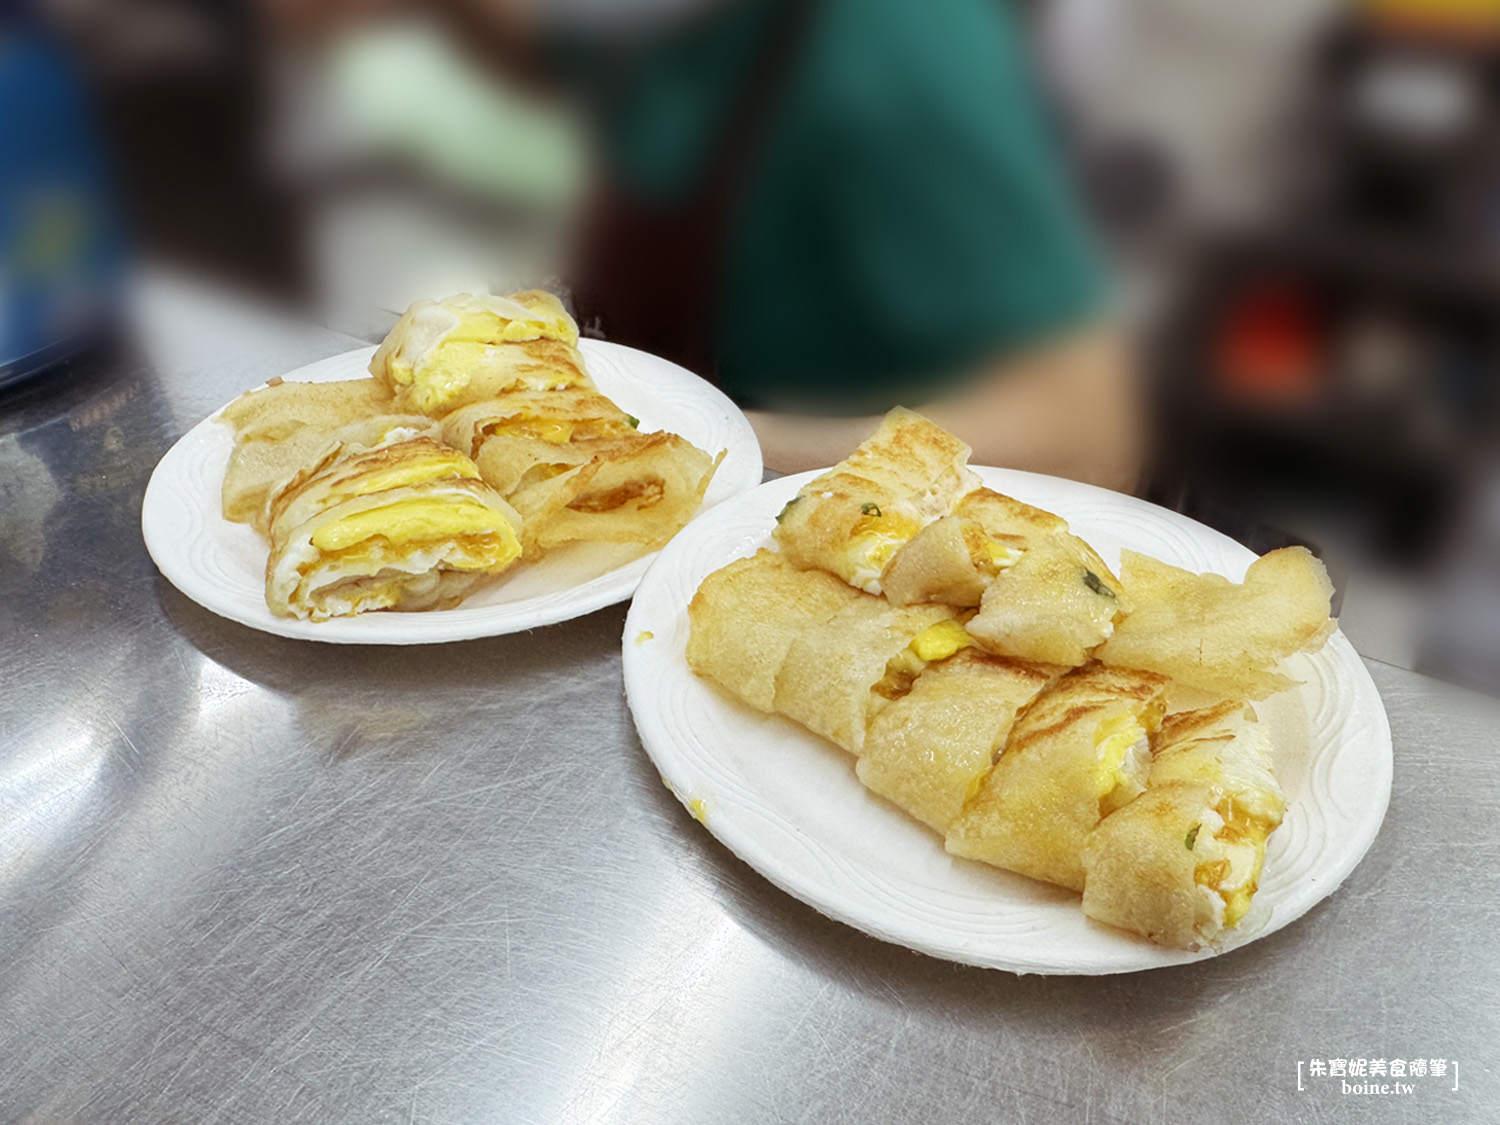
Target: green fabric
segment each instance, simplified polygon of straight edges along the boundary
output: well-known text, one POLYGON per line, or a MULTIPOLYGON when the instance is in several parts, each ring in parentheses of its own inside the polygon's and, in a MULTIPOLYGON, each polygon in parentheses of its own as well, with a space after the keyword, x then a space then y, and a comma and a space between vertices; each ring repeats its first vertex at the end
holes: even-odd
MULTIPOLYGON (((733 209, 723 268, 718 350, 720 380, 745 405, 856 413, 929 399, 992 358, 1084 321, 1099 308, 1103 288, 1099 265, 1048 130, 1017 28, 1002 0, 812 0, 789 79, 768 116, 750 179, 733 209)), ((735 0, 654 47, 617 103, 611 136, 627 183, 657 200, 684 197, 715 158, 718 129, 732 113, 774 26, 774 0, 735 0)))

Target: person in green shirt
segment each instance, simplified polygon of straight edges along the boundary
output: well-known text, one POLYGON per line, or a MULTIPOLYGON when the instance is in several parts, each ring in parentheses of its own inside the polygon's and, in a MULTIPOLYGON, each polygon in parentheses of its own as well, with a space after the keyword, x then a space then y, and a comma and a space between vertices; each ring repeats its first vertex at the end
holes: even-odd
MULTIPOLYGON (((966 439, 977 461, 1051 472, 1129 490, 1139 474, 1140 417, 1125 348, 1105 319, 1107 285, 1047 122, 1012 11, 1000 0, 728 0, 643 40, 623 63, 598 118, 617 191, 662 211, 703 215, 702 197, 711 196, 708 276, 690 283, 710 299, 700 316, 711 325, 711 344, 690 367, 712 367, 721 386, 748 411, 770 466, 785 471, 823 466, 846 454, 893 404, 912 405, 966 439), (740 143, 726 175, 725 133, 740 143)), ((705 273, 637 243, 637 273, 613 273, 616 289, 659 294, 668 310, 688 305, 638 263, 653 255, 679 276, 705 273)), ((670 352, 669 333, 644 338, 670 352)))
POLYGON ((836 462, 875 427, 879 415, 898 403, 918 409, 974 446, 974 461, 1053 473, 1127 490, 1137 483, 1141 430, 1131 367, 1120 334, 1107 323, 1107 283, 1055 143, 1014 15, 1006 0, 772 0, 571 0, 532 9, 533 0, 445 0, 444 8, 469 23, 469 36, 511 46, 524 37, 531 57, 582 81, 609 177, 574 281, 581 324, 607 337, 667 356, 713 379, 748 412, 770 467, 790 472, 836 462))

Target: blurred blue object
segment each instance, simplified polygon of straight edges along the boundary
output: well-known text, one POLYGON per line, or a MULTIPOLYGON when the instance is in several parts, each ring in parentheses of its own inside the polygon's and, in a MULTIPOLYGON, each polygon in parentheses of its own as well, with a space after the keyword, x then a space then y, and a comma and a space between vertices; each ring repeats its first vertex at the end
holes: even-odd
POLYGON ((13 4, 0 2, 0 387, 36 375, 103 337, 115 321, 121 288, 122 240, 103 169, 102 153, 85 105, 80 80, 62 49, 13 4))

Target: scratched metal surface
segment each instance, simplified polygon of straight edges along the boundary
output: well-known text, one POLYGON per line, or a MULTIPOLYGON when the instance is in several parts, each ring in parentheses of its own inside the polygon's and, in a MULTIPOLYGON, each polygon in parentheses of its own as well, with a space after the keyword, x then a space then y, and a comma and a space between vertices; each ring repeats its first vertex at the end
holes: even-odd
MULTIPOLYGON (((1495 1121, 1496 989, 1500 951, 1500 704, 1382 665, 1370 666, 1389 707, 1397 753, 1395 792, 1384 833, 1346 887, 1296 925, 1220 961, 1114 979, 1027 978, 948 965, 883 944, 825 919, 766 884, 702 831, 661 785, 637 742, 621 695, 618 608, 525 635, 415 650, 332 648, 272 638, 217 619, 181 597, 156 574, 139 539, 138 512, 148 472, 171 441, 220 402, 270 374, 352 346, 332 333, 257 323, 209 349, 162 348, 154 365, 115 361, 56 390, 0 397, 0 1121, 36 1122, 915 1122, 1495 1121), (1460 1079, 1415 1078, 1410 1096, 1345 1096, 1337 1079, 1297 1081, 1297 1062, 1338 1057, 1456 1059, 1460 1079)), ((156 310, 169 323, 192 306, 177 296, 156 310)))

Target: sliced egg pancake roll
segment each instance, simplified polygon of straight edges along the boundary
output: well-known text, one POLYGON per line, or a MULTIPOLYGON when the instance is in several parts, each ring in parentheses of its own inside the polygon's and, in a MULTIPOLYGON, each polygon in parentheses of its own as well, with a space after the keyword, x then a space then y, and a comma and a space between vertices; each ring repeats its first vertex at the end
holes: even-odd
MULTIPOLYGON (((661 546, 692 519, 724 454, 714 459, 679 435, 663 432, 644 434, 631 431, 590 445, 597 450, 586 463, 542 479, 524 482, 509 498, 525 519, 527 553, 541 552, 575 541, 634 543, 650 550, 661 546)), ((495 440, 491 440, 481 452, 482 460, 495 440)))
MULTIPOLYGON (((544 452, 566 445, 620 436, 636 428, 636 421, 598 391, 584 386, 545 390, 516 390, 486 401, 470 404, 447 415, 441 424, 445 442, 475 458, 491 438, 525 439, 544 452)), ((491 482, 493 486, 505 491, 500 483, 491 482)))
POLYGON ((999 574, 1019 562, 1028 548, 1047 539, 1070 538, 1067 523, 1057 516, 987 488, 978 488, 958 500, 952 515, 927 527, 898 552, 883 580, 886 594, 895 604, 930 602, 967 607, 979 606, 984 591, 999 574))
POLYGON ((1263 865, 1267 840, 1284 816, 1285 799, 1272 772, 1271 747, 1264 729, 1241 703, 1228 703, 1208 710, 1172 715, 1163 725, 1147 791, 1104 820, 1086 842, 1083 910, 1092 919, 1138 933, 1161 944, 1192 949, 1217 942, 1249 912, 1263 865))
POLYGON ((794 640, 809 629, 822 624, 861 595, 824 571, 802 571, 776 552, 764 548, 751 557, 735 561, 705 578, 689 604, 690 635, 686 651, 687 663, 696 674, 710 678, 743 702, 768 713, 774 710, 776 677, 794 640))
POLYGON ((968 643, 962 627, 948 607, 890 607, 883 599, 865 595, 848 604, 828 620, 801 633, 791 645, 777 676, 773 708, 857 755, 862 751, 869 723, 886 703, 905 694, 928 663, 949 657, 968 643))
POLYGON ((959 497, 978 486, 978 479, 967 467, 969 447, 916 413, 898 407, 887 415, 878 429, 850 457, 806 486, 780 514, 775 536, 783 551, 800 567, 825 569, 859 589, 876 595, 882 591, 881 576, 899 549, 927 525, 948 514, 959 497))
POLYGON ((230 521, 250 524, 261 535, 268 538, 271 500, 291 479, 333 451, 369 448, 419 436, 436 436, 437 425, 425 416, 386 414, 353 421, 332 430, 310 425, 295 429, 283 438, 238 441, 227 464, 221 493, 223 516, 230 521))
POLYGON ((492 366, 502 373, 512 372, 519 353, 507 351, 504 345, 551 341, 571 350, 578 338, 576 325, 553 294, 532 290, 505 296, 459 294, 439 301, 423 299, 412 304, 389 332, 370 363, 370 373, 407 404, 421 412, 438 415, 456 407, 455 398, 464 395, 478 374, 486 382, 495 382, 492 366))
POLYGON ((535 290, 506 297, 460 295, 439 302, 420 301, 411 306, 388 335, 370 363, 370 373, 391 391, 400 407, 439 417, 470 403, 487 400, 514 388, 533 389, 592 386, 576 347, 577 327, 555 297, 535 290))
POLYGON ((242 441, 281 440, 306 427, 328 433, 354 421, 382 414, 399 413, 390 388, 371 378, 315 383, 275 380, 266 386, 246 393, 225 407, 218 418, 235 429, 237 438, 242 441))
POLYGON ((1295 685, 1275 669, 1276 662, 1294 653, 1319 649, 1336 627, 1329 614, 1333 590, 1323 563, 1304 548, 1292 547, 1271 552, 1251 564, 1241 585, 1215 574, 1195 574, 1133 551, 1122 551, 1122 576, 1135 608, 1097 654, 1103 662, 1158 670, 1183 685, 1227 697, 1258 700, 1295 685))
POLYGON ((367 450, 334 452, 295 479, 273 499, 266 590, 267 604, 277 615, 317 620, 386 608, 423 609, 452 605, 480 579, 506 571, 520 557, 520 517, 480 479, 472 460, 428 438, 418 438, 367 450))
POLYGON ((1150 737, 1161 723, 1167 680, 1155 674, 1094 666, 1073 671, 1040 695, 1012 729, 1004 752, 950 826, 945 844, 949 853, 984 862, 1076 890, 1084 889, 1083 844, 1101 819, 1143 791, 1150 766, 1150 737))
POLYGON ((881 709, 871 724, 855 771, 866 786, 941 833, 945 833, 978 783, 990 772, 1019 715, 1054 678, 1055 669, 990 656, 968 647, 949 659, 930 665, 917 676, 909 692, 881 709))

